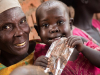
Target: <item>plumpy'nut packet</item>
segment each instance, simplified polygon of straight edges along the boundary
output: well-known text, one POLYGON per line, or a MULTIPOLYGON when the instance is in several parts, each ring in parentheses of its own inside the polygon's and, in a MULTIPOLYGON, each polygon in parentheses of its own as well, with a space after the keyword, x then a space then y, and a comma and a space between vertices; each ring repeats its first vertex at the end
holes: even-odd
POLYGON ((67 62, 69 59, 74 49, 75 48, 71 48, 67 47, 66 42, 67 38, 64 37, 60 39, 53 42, 50 47, 46 55, 46 57, 48 57, 50 61, 49 63, 51 64, 47 66, 49 67, 47 68, 46 68, 45 72, 52 72, 53 74, 54 75, 61 75, 62 72, 64 68, 67 63, 67 62))

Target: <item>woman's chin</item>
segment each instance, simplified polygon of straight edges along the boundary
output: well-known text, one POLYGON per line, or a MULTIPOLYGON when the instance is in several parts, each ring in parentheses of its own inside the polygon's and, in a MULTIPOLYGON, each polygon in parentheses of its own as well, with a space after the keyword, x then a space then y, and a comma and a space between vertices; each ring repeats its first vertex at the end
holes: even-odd
POLYGON ((18 55, 19 56, 24 55, 28 53, 28 49, 26 50, 22 50, 11 53, 14 55, 18 55))

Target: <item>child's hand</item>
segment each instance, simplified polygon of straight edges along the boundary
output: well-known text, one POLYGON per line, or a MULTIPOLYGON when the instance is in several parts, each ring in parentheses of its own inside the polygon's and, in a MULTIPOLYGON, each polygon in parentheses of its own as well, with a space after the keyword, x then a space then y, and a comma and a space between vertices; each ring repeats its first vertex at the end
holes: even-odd
POLYGON ((83 41, 82 40, 80 36, 70 36, 69 38, 68 36, 67 42, 66 42, 68 47, 73 48, 75 47, 78 51, 82 51, 84 47, 83 41))
POLYGON ((83 42, 87 42, 88 40, 83 37, 80 36, 83 42))
POLYGON ((34 65, 43 67, 45 69, 47 67, 48 63, 48 58, 44 56, 39 56, 41 57, 38 57, 34 63, 34 65))

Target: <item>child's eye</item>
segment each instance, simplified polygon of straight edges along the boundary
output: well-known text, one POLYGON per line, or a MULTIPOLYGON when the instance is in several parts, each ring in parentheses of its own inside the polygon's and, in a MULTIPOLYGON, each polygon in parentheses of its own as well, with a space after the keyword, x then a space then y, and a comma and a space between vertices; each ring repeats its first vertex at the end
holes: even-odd
POLYGON ((57 25, 60 25, 64 23, 63 21, 59 21, 58 20, 57 25))
POLYGON ((49 24, 43 24, 42 26, 46 28, 47 26, 48 28, 49 24))
POLYGON ((22 19, 20 22, 20 24, 22 24, 26 22, 26 19, 22 19))

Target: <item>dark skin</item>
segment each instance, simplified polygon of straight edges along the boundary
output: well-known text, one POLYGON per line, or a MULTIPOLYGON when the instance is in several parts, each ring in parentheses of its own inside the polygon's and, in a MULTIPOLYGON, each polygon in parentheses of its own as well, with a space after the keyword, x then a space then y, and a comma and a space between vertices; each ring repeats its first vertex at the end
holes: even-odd
MULTIPOLYGON (((91 63, 98 67, 100 67, 100 59, 98 57, 100 56, 100 52, 92 49, 88 47, 83 44, 84 40, 85 39, 79 36, 71 36, 71 31, 70 27, 71 28, 69 24, 69 22, 68 11, 67 13, 64 9, 63 10, 61 6, 62 6, 62 4, 60 5, 55 4, 57 6, 53 6, 51 2, 51 6, 53 7, 47 6, 49 7, 46 7, 51 9, 47 9, 43 7, 43 4, 42 7, 39 8, 36 13, 38 14, 36 14, 38 18, 37 20, 38 20, 39 31, 38 34, 39 34, 42 40, 45 44, 51 45, 51 43, 59 38, 59 37, 65 35, 65 37, 69 38, 65 41, 67 41, 66 44, 69 47, 73 47, 71 48, 75 47, 74 51, 69 60, 72 61, 76 60, 78 55, 79 55, 79 52, 82 52, 87 58, 91 63), (51 39, 51 36, 57 36, 55 37, 54 37, 51 39), (62 16, 58 18, 55 18, 59 16, 62 16), (93 57, 90 56, 94 56, 94 60, 93 57), (92 55, 87 54, 89 53, 92 55), (38 12, 41 11, 41 13, 38 12), (60 36, 58 36, 59 34, 60 36), (49 37, 50 39, 48 39, 49 37)), ((37 58, 34 64, 35 65, 36 65, 46 68, 49 63, 49 62, 48 58, 44 56, 41 56, 37 58)), ((63 7, 63 8, 67 8, 65 7, 63 7)))
MULTIPOLYGON (((44 43, 49 45, 50 46, 52 42, 64 36, 68 37, 69 36, 71 35, 69 21, 68 14, 66 14, 66 10, 67 11, 64 7, 60 7, 60 9, 55 6, 53 10, 52 8, 51 10, 52 7, 52 4, 51 7, 49 7, 45 8, 44 6, 39 8, 38 11, 41 11, 41 13, 37 12, 39 22, 38 23, 39 30, 38 34, 40 35, 41 39, 44 43), (65 9, 63 10, 61 12, 61 9, 65 9), (49 9, 50 9, 51 9, 50 11, 49 9)), ((37 59, 34 64, 35 65, 37 65, 45 67, 48 66, 45 64, 47 64, 49 60, 44 56, 42 56, 38 58, 37 59), (41 60, 42 59, 44 60, 41 60)), ((53 7, 54 5, 55 5, 54 3, 53 7)))
MULTIPOLYGON (((99 13, 100 11, 99 7, 100 9, 100 0, 90 0, 92 1, 88 0, 88 3, 81 2, 83 1, 81 0, 76 0, 77 5, 76 3, 77 7, 76 6, 75 11, 74 24, 72 24, 79 28, 85 31, 93 38, 99 43, 100 43, 100 35, 96 28, 95 29, 92 25, 92 18, 94 13, 99 13)), ((92 63, 98 67, 100 67, 100 65, 98 64, 96 64, 94 63, 99 61, 100 64, 100 58, 99 60, 100 55, 99 54, 100 52, 96 51, 92 50, 94 51, 89 50, 91 51, 88 50, 89 52, 88 51, 86 57, 88 58, 89 55, 94 57, 90 59, 93 59, 93 61, 90 60, 92 63), (96 61, 95 57, 99 57, 98 58, 96 61), (95 55, 90 55, 90 54, 94 54, 95 55), (96 62, 93 62, 94 61, 96 62)), ((86 54, 84 52, 86 51, 84 50, 83 54, 86 54)))
MULTIPOLYGON (((13 8, 12 8, 8 10, 7 10, 0 14, 0 48, 1 52, 0 59, 0 63, 4 64, 5 66, 9 66, 14 64, 25 58, 27 55, 29 55, 29 53, 33 51, 33 49, 28 53, 29 45, 29 34, 30 30, 28 25, 26 21, 26 17, 21 8, 17 7, 13 8)), ((32 48, 31 46, 30 50, 32 48)))
POLYGON ((100 35, 96 28, 92 26, 92 18, 94 13, 99 13, 100 11, 99 7, 100 9, 100 0, 90 0, 92 1, 88 0, 88 3, 85 3, 81 0, 76 0, 77 6, 75 9, 74 25, 79 28, 86 31, 86 32, 98 42, 100 43, 100 35))
MULTIPOLYGON (((99 7, 100 9, 100 0, 87 0, 87 2, 84 1, 86 0, 73 0, 75 1, 74 5, 76 2, 76 7, 74 8, 75 12, 74 21, 73 25, 85 31, 93 38, 99 43, 100 43, 100 35, 96 28, 92 26, 92 22, 93 14, 95 13, 99 13, 100 11, 99 7)), ((61 1, 67 4, 66 1, 67 0, 59 0, 61 1)))
POLYGON ((44 70, 39 66, 25 65, 27 66, 22 66, 15 69, 14 69, 10 75, 48 75, 48 73, 44 73, 44 70))

